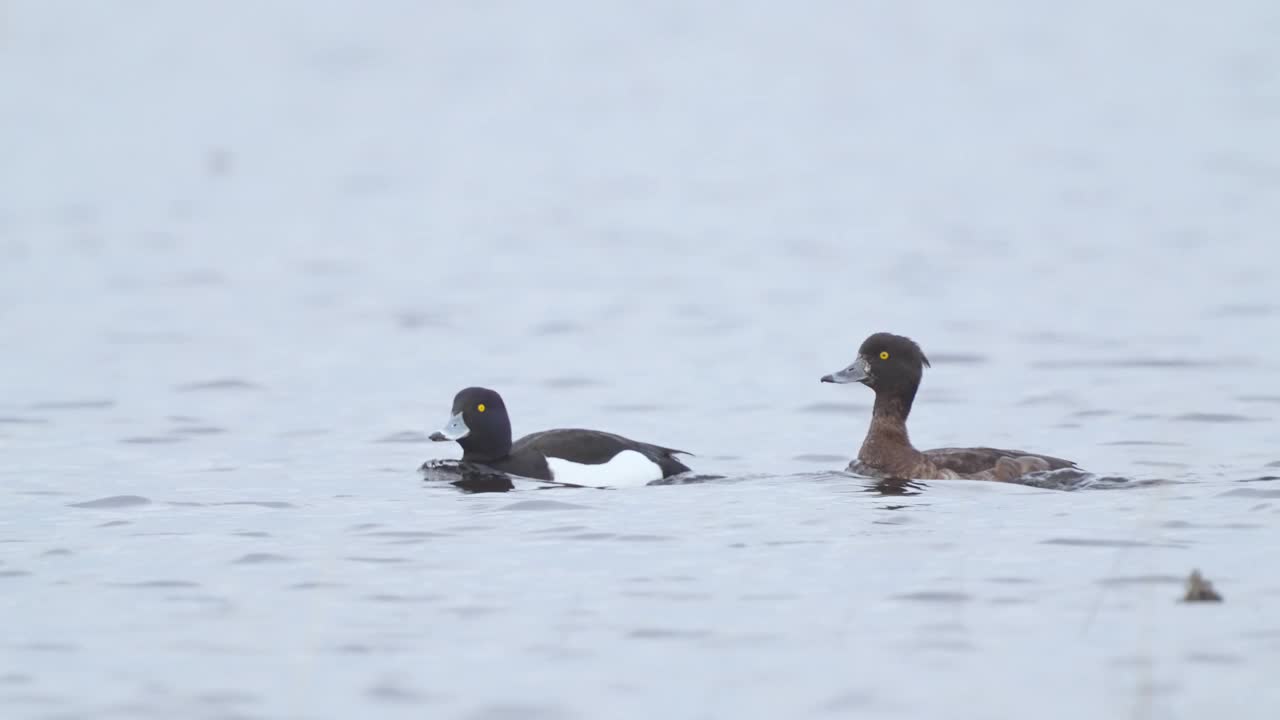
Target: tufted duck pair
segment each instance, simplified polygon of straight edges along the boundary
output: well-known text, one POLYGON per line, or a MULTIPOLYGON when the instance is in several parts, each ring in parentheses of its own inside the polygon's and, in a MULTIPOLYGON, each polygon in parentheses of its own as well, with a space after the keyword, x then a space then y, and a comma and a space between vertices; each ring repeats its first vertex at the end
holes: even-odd
MULTIPOLYGON (((532 433, 512 443, 511 423, 501 396, 491 389, 470 387, 456 394, 450 419, 445 428, 431 436, 432 441, 456 441, 463 447, 463 460, 513 475, 577 485, 602 486, 641 485, 690 471, 675 455, 688 453, 594 430, 561 429, 532 433)), ((969 479, 1012 481, 1030 473, 1076 467, 1071 461, 1019 451, 984 448, 944 448, 920 452, 910 442, 905 424, 928 361, 914 340, 887 333, 874 333, 863 342, 853 363, 840 371, 820 378, 823 383, 862 383, 876 392, 871 424, 857 457, 847 469, 862 475, 908 479, 969 479)))

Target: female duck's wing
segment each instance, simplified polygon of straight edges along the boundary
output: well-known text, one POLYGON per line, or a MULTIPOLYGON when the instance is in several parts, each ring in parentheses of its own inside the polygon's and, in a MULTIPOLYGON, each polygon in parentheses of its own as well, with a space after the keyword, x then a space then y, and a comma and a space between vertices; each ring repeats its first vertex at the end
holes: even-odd
POLYGON ((976 448, 942 448, 925 451, 924 456, 939 469, 953 472, 960 476, 990 476, 994 479, 1009 480, 1030 472, 1076 468, 1075 462, 1059 458, 1022 451, 980 447, 976 448))

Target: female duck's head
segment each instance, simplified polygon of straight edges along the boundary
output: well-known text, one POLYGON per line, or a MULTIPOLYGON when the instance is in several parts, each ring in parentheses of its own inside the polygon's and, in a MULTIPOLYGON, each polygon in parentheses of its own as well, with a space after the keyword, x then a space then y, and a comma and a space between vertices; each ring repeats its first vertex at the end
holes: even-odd
POLYGON ((822 377, 820 381, 839 384, 861 383, 876 391, 876 411, 900 411, 904 417, 909 412, 923 375, 923 368, 929 367, 929 361, 917 343, 906 337, 881 332, 871 335, 862 344, 854 361, 842 370, 822 377))

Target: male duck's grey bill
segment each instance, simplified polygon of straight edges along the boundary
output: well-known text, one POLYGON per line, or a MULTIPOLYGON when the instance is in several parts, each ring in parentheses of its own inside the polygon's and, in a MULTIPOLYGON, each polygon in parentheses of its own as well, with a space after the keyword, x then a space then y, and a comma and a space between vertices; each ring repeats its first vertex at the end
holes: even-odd
POLYGON ((436 442, 445 441, 459 440, 468 436, 470 432, 469 428, 466 424, 462 414, 458 413, 451 416, 450 420, 443 429, 432 434, 429 439, 436 442))
POLYGON ((842 384, 868 381, 871 377, 869 363, 864 357, 859 356, 854 362, 847 367, 835 373, 823 376, 820 381, 826 383, 842 384))

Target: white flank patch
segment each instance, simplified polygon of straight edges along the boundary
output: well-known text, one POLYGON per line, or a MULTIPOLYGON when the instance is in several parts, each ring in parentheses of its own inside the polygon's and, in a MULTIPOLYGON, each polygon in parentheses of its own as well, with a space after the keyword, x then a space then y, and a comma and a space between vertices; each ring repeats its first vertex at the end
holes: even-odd
POLYGON ((555 481, 563 483, 596 487, 637 487, 662 478, 662 470, 658 465, 637 451, 625 450, 606 463, 593 465, 577 463, 560 458, 547 457, 546 461, 555 481))

